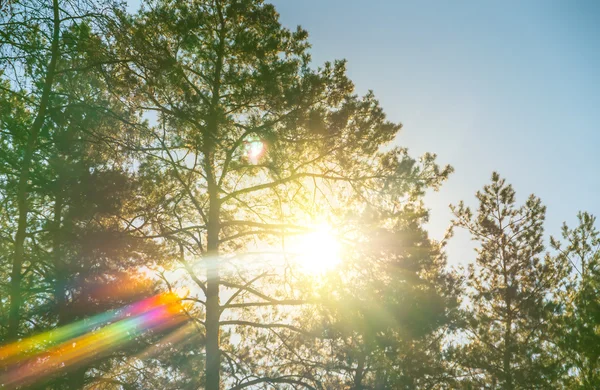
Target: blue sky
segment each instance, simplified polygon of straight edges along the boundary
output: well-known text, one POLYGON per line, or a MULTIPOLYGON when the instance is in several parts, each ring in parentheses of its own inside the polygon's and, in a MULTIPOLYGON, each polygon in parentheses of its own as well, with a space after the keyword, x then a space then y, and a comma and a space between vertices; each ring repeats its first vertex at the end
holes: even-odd
MULTIPOLYGON (((360 93, 373 89, 391 120, 404 123, 404 128, 396 141, 418 155, 428 151, 437 153, 440 162, 453 165, 456 171, 439 193, 427 195, 426 204, 431 210, 430 230, 434 239, 441 237, 451 218, 448 205, 462 199, 475 206, 474 193, 489 181, 492 171, 496 170, 515 186, 519 203, 531 193, 537 194, 548 207, 546 227, 548 233, 557 234, 563 221, 575 224, 577 210, 586 210, 600 216, 600 151, 600 1, 455 1, 339 0, 274 0, 283 25, 292 28, 299 24, 309 31, 315 66, 332 59, 347 58, 349 73, 360 93)), ((465 263, 475 258, 466 233, 461 233, 448 247, 451 263, 465 263)))
MULTIPOLYGON (((291 28, 300 25, 309 31, 314 65, 318 66, 325 61, 344 58, 348 60, 348 71, 360 94, 373 89, 390 119, 404 124, 396 143, 408 147, 414 156, 429 152, 437 153, 440 163, 453 165, 456 171, 439 192, 427 195, 426 204, 431 210, 430 231, 433 238, 441 239, 451 219, 448 205, 462 200, 475 207, 475 192, 489 182, 492 171, 496 170, 516 188, 518 202, 522 201, 531 193, 537 194, 548 207, 546 226, 547 233, 557 235, 564 220, 574 226, 578 210, 586 210, 600 217, 600 117, 600 1, 590 0, 488 0, 435 0, 270 0, 276 7, 285 26, 291 28)), ((464 264, 475 259, 467 233, 459 232, 448 247, 449 259, 453 264, 464 264)), ((138 8, 139 0, 129 0, 130 10, 138 8)))

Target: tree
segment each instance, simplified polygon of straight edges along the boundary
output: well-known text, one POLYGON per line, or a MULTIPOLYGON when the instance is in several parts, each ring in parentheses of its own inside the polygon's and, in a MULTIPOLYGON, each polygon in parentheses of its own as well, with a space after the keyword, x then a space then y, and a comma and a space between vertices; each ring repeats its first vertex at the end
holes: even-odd
MULTIPOLYGON (((183 247, 182 263, 199 290, 195 299, 203 308, 204 320, 198 319, 206 328, 206 389, 217 390, 221 384, 222 327, 290 328, 278 322, 268 324, 243 319, 244 309, 259 305, 265 308, 298 303, 298 297, 275 289, 270 287, 261 292, 258 283, 275 280, 269 272, 235 274, 222 272, 234 254, 248 247, 249 240, 256 238, 263 240, 307 231, 307 222, 326 211, 333 217, 343 209, 364 207, 364 199, 377 199, 393 194, 395 199, 422 194, 424 188, 437 186, 451 170, 437 167, 431 154, 418 163, 399 147, 383 154, 379 148, 394 138, 401 126, 387 121, 372 92, 361 98, 353 94, 353 85, 346 76, 344 62, 327 63, 321 68, 311 69, 306 32, 299 28, 293 32, 283 28, 273 7, 260 1, 217 0, 192 2, 156 1, 132 20, 119 39, 132 61, 124 77, 135 85, 131 93, 140 97, 136 109, 156 113, 157 123, 149 129, 143 142, 131 147, 146 152, 148 157, 141 167, 142 171, 161 176, 169 191, 164 207, 169 215, 153 221, 155 232, 183 247), (255 301, 237 301, 247 295, 253 296, 255 301), (200 264, 207 272, 200 275, 195 264, 200 264), (220 302, 223 296, 229 297, 225 303, 220 302)), ((280 381, 294 382, 294 378, 261 378, 243 380, 235 385, 240 389, 257 383, 280 381)))
MULTIPOLYGON (((30 114, 21 101, 12 96, 8 80, 0 79, 0 113, 0 128, 1 134, 0 155, 1 166, 0 171, 0 200, 2 204, 0 216, 2 235, 1 242, 2 248, 0 276, 2 281, 0 294, 4 297, 10 297, 10 288, 8 288, 12 266, 14 259, 14 233, 17 229, 15 222, 18 211, 16 199, 16 184, 18 180, 18 166, 15 162, 19 160, 19 154, 27 140, 23 135, 31 120, 30 114)), ((8 333, 8 317, 10 300, 2 299, 2 319, 0 327, 3 340, 8 333)))
POLYGON ((358 233, 345 253, 346 260, 342 269, 328 278, 324 284, 321 295, 328 297, 318 320, 322 322, 328 341, 320 350, 310 350, 309 354, 314 361, 318 355, 323 357, 322 369, 334 380, 339 379, 342 383, 330 383, 326 388, 341 387, 354 389, 377 388, 432 388, 448 383, 448 370, 443 360, 442 346, 453 325, 453 316, 457 309, 459 280, 455 275, 445 269, 446 263, 441 245, 430 240, 421 225, 427 219, 427 213, 418 202, 408 204, 386 218, 372 215, 360 219, 358 233))
MULTIPOLYGON (((122 62, 111 53, 106 30, 114 22, 112 4, 105 2, 84 2, 63 4, 33 1, 15 3, 0 35, 2 43, 0 104, 1 158, 3 162, 1 199, 4 205, 0 218, 3 230, 2 247, 9 245, 10 267, 5 263, 6 257, 2 255, 2 284, 9 279, 5 271, 11 269, 9 294, 10 310, 6 310, 8 327, 2 336, 6 340, 59 327, 129 303, 155 291, 139 273, 139 268, 170 260, 170 256, 151 240, 140 239, 137 234, 141 228, 134 223, 137 214, 151 212, 153 205, 139 194, 143 184, 133 176, 130 165, 133 161, 117 140, 129 139, 135 119, 126 110, 113 86, 115 66, 122 62), (137 286, 137 290, 122 294, 94 295, 91 286, 113 283, 115 279, 137 286)), ((87 365, 80 365, 75 371, 44 384, 57 388, 79 388, 94 378, 86 375, 87 365)), ((103 360, 95 363, 107 367, 107 358, 103 360)))
MULTIPOLYGON (((13 156, 5 156, 11 160, 12 171, 8 174, 14 178, 8 181, 15 189, 7 188, 7 193, 14 193, 17 226, 14 234, 9 292, 10 304, 6 339, 10 340, 18 337, 23 299, 22 283, 24 270, 31 262, 26 253, 27 242, 31 233, 28 218, 32 208, 30 196, 33 190, 31 183, 31 173, 40 159, 39 148, 43 137, 47 141, 54 123, 65 113, 65 107, 59 106, 65 90, 57 91, 57 82, 79 72, 79 80, 84 79, 80 73, 99 67, 114 59, 107 59, 97 42, 102 40, 97 33, 103 30, 109 17, 112 4, 108 2, 82 2, 61 4, 57 1, 48 2, 32 0, 11 3, 6 12, 0 13, 0 43, 1 47, 0 70, 2 94, 9 100, 17 102, 28 115, 20 115, 26 121, 3 131, 3 138, 7 137, 13 156)), ((16 113, 9 110, 1 112, 3 125, 16 121, 10 116, 16 113)))
POLYGON ((538 197, 531 195, 522 206, 517 206, 514 189, 494 172, 491 183, 475 195, 480 203, 475 215, 463 202, 452 207, 455 217, 454 226, 466 228, 478 243, 476 264, 469 268, 467 301, 469 313, 465 330, 466 343, 460 348, 454 358, 459 359, 467 374, 471 375, 476 387, 511 389, 539 387, 553 387, 561 369, 549 335, 549 330, 557 312, 557 305, 551 300, 564 277, 565 267, 548 256, 542 259, 544 248, 542 239, 545 208, 538 197))
POLYGON ((566 379, 568 388, 594 389, 600 387, 600 373, 598 366, 600 359, 600 335, 598 331, 600 326, 600 306, 597 298, 600 293, 600 233, 595 226, 596 218, 587 212, 581 212, 577 215, 578 221, 578 226, 570 229, 565 222, 562 228, 562 236, 564 244, 556 239, 551 238, 551 245, 557 252, 557 260, 570 264, 570 276, 564 289, 559 292, 564 311, 561 321, 556 322, 556 342, 559 346, 566 359, 568 367, 572 369, 570 374, 566 379))
MULTIPOLYGON (((37 79, 37 90, 32 94, 36 100, 36 114, 30 128, 23 156, 21 160, 17 189, 18 224, 14 239, 14 255, 12 263, 10 297, 10 304, 7 335, 8 339, 17 339, 20 313, 22 269, 24 258, 24 245, 27 226, 28 205, 27 200, 27 191, 30 168, 39 134, 44 124, 59 55, 60 26, 61 20, 58 0, 54 0, 50 9, 43 7, 41 12, 32 12, 36 7, 30 3, 19 3, 20 7, 16 9, 12 7, 6 17, 2 22, 3 30, 1 37, 2 41, 3 54, 1 67, 5 71, 10 66, 25 62, 25 71, 37 79), (39 27, 39 36, 30 37, 36 30, 27 28, 29 24, 39 27), (34 17, 43 20, 50 20, 50 22, 40 24, 33 21, 34 17), (43 45, 45 37, 47 44, 43 45)), ((19 71, 15 71, 14 77, 17 78, 19 71)))

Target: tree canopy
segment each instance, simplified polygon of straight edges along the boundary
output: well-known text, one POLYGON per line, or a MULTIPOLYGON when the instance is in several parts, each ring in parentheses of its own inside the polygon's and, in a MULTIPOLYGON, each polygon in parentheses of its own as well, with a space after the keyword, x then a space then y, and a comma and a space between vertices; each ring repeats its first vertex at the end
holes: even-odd
POLYGON ((0 6, 0 386, 4 388, 101 389, 305 389, 596 388, 598 381, 598 233, 593 216, 582 211, 577 228, 564 227, 561 239, 551 238, 546 252, 544 229, 545 208, 534 194, 519 207, 514 189, 496 174, 476 197, 479 203, 475 212, 463 202, 453 208, 453 228, 465 228, 478 244, 477 261, 463 272, 450 266, 444 249, 452 234, 438 242, 429 236, 425 192, 439 189, 454 169, 438 164, 433 152, 417 157, 402 146, 401 124, 389 121, 374 93, 357 94, 342 59, 315 65, 311 57, 307 30, 284 27, 274 6, 260 0, 149 1, 132 14, 119 2, 92 0, 73 2, 26 0, 0 6))

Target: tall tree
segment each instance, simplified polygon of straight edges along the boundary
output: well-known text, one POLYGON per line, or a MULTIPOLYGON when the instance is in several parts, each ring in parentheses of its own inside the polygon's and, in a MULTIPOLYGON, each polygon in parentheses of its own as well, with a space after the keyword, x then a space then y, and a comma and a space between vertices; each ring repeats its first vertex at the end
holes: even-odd
MULTIPOLYGON (((36 161, 41 161, 40 146, 42 142, 53 142, 48 137, 52 132, 54 122, 60 121, 65 113, 62 97, 71 91, 57 90, 59 80, 112 61, 107 59, 91 37, 98 39, 98 35, 90 34, 88 30, 103 31, 114 4, 107 2, 68 2, 63 4, 58 1, 27 0, 12 3, 0 16, 0 75, 3 79, 1 86, 3 95, 22 104, 31 119, 2 133, 16 157, 11 157, 14 180, 10 181, 14 186, 14 201, 17 212, 17 226, 14 234, 9 294, 10 300, 7 339, 18 338, 23 296, 22 285, 24 266, 32 263, 25 252, 28 239, 31 235, 28 217, 31 209, 32 180, 31 173, 36 161), (19 130, 25 124, 27 128, 19 130)), ((9 110, 1 112, 3 124, 16 121, 9 117, 15 113, 9 110)), ((58 201, 57 211, 63 208, 58 201)))
MULTIPOLYGON (((28 205, 27 200, 29 173, 38 138, 45 121, 56 70, 56 65, 60 55, 59 48, 61 21, 59 2, 54 0, 51 7, 33 2, 20 2, 10 7, 10 11, 2 14, 2 32, 0 36, 3 52, 1 67, 5 69, 21 65, 35 82, 32 96, 36 101, 35 118, 31 124, 20 166, 17 187, 18 224, 14 239, 14 247, 11 276, 10 303, 7 338, 12 340, 18 336, 18 331, 22 298, 21 285, 24 256, 24 245, 27 227, 28 205)), ((15 70, 12 76, 16 82, 21 70, 15 70)))
POLYGON ((2 298, 0 336, 3 340, 8 332, 8 318, 10 299, 6 299, 10 294, 9 282, 14 256, 14 234, 17 229, 18 209, 16 198, 19 167, 17 162, 27 140, 25 135, 28 126, 31 122, 31 116, 22 101, 15 97, 12 92, 9 81, 5 79, 0 79, 0 141, 0 200, 2 205, 0 209, 0 216, 2 236, 2 248, 0 277, 2 282, 0 286, 2 298))
MULTIPOLYGON (((118 79, 115 67, 122 61, 111 54, 109 27, 113 21, 113 4, 108 2, 82 2, 63 4, 31 1, 14 3, 0 36, 2 43, 0 99, 1 161, 1 198, 4 205, 0 218, 3 230, 2 244, 11 258, 10 267, 5 262, 8 256, 2 256, 2 285, 9 280, 6 270, 11 268, 9 298, 11 310, 1 311, 9 316, 3 340, 51 329, 124 305, 154 290, 145 286, 143 275, 139 275, 139 267, 170 260, 168 253, 158 250, 157 243, 139 238, 140 226, 135 224, 137 214, 152 212, 152 205, 140 193, 143 184, 132 175, 130 155, 118 145, 130 137, 135 119, 121 102, 122 95, 111 83, 118 79), (123 279, 122 274, 128 274, 130 285, 139 285, 139 290, 127 295, 109 294, 101 298, 91 292, 91 286, 123 279), (56 52, 52 39, 58 34, 56 52), (27 177, 23 193, 23 174, 27 177), (60 23, 54 24, 57 11, 60 23)), ((94 381, 94 375, 86 375, 87 366, 80 366, 73 372, 43 385, 58 388, 82 388, 84 383, 94 381)), ((100 364, 107 366, 105 358, 100 364)))
POLYGON ((557 306, 551 299, 564 276, 565 268, 550 257, 543 258, 543 225, 545 217, 545 208, 538 197, 531 195, 522 206, 517 206, 514 189, 494 172, 491 183, 476 194, 479 204, 476 214, 462 203, 452 207, 455 217, 454 226, 466 228, 478 244, 476 264, 469 268, 467 301, 469 313, 465 332, 466 342, 455 357, 459 359, 477 387, 507 389, 553 387, 560 374, 561 368, 549 337, 550 326, 556 315, 557 306))
MULTIPOLYGON (((397 198, 420 195, 425 187, 438 185, 450 171, 435 165, 434 156, 428 155, 419 163, 398 147, 384 154, 379 149, 394 138, 401 126, 388 122, 372 92, 361 98, 353 94, 353 85, 346 76, 344 62, 327 63, 319 69, 311 69, 306 32, 299 28, 293 32, 281 27, 274 6, 255 0, 209 0, 193 2, 152 1, 122 33, 123 50, 134 58, 125 77, 136 82, 133 92, 144 99, 137 109, 156 112, 157 125, 149 129, 147 143, 136 147, 148 152, 148 160, 142 168, 163 175, 171 191, 167 199, 170 218, 157 221, 156 231, 184 246, 184 265, 199 291, 196 301, 204 307, 205 319, 200 321, 206 328, 206 390, 217 390, 221 383, 222 327, 287 327, 279 322, 268 324, 244 319, 245 308, 260 305, 264 307, 297 304, 298 299, 282 293, 271 287, 261 291, 257 283, 274 280, 270 273, 223 273, 233 253, 248 248, 249 239, 275 237, 306 231, 306 222, 325 210, 340 212, 342 203, 348 207, 358 207, 362 199, 383 197, 393 192, 397 198), (199 274, 195 263, 206 269, 205 275, 199 274), (238 300, 253 295, 254 302, 238 300), (221 300, 224 295, 229 297, 223 305, 221 300)), ((261 378, 240 381, 236 389, 263 382, 294 381, 286 378, 261 378)))

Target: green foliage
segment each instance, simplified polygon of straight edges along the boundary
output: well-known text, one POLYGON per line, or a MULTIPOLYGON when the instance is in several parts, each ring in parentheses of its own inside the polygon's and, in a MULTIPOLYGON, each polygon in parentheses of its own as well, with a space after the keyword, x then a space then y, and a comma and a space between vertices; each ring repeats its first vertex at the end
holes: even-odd
POLYGON ((594 389, 600 387, 600 374, 598 367, 600 356, 600 306, 598 299, 600 292, 600 271, 599 267, 600 255, 600 233, 595 225, 596 218, 587 212, 578 213, 578 226, 571 229, 564 223, 562 230, 562 237, 565 245, 553 238, 550 243, 557 252, 557 259, 571 265, 571 277, 567 282, 565 289, 559 292, 563 308, 563 315, 560 322, 556 323, 556 341, 566 359, 566 364, 572 374, 565 378, 568 388, 594 389))
POLYGON ((465 278, 448 268, 443 244, 430 239, 424 226, 428 217, 422 195, 441 186, 453 168, 439 166, 433 153, 416 158, 394 143, 402 125, 389 121, 373 92, 357 96, 343 60, 313 65, 307 31, 282 27, 275 7, 260 0, 151 1, 135 14, 127 14, 123 5, 112 1, 52 2, 16 0, 0 14, 0 337, 5 342, 52 330, 166 291, 180 292, 181 313, 188 321, 177 329, 148 332, 103 355, 90 351, 87 360, 37 382, 43 388, 147 389, 292 388, 338 389, 555 388, 599 388, 600 236, 593 216, 581 212, 578 228, 563 227, 562 243, 551 238, 554 255, 544 253, 544 205, 533 194, 519 207, 513 188, 494 172, 491 183, 477 193, 478 209, 456 205, 453 226, 467 229, 478 243, 477 258, 465 278), (341 265, 324 275, 306 274, 286 246, 321 222, 329 224, 342 243, 341 265))
MULTIPOLYGON (((290 374, 286 380, 302 380, 286 370, 275 372, 264 364, 272 350, 270 334, 290 321, 289 309, 278 308, 292 302, 313 300, 311 289, 302 288, 296 269, 279 280, 281 272, 272 266, 250 267, 234 273, 226 258, 253 248, 256 242, 275 244, 281 237, 306 231, 308 223, 324 216, 334 225, 346 223, 350 217, 368 207, 384 215, 398 213, 403 200, 416 201, 426 188, 437 187, 452 170, 438 167, 432 154, 417 162, 401 147, 383 153, 380 149, 394 138, 401 126, 388 121, 373 92, 359 98, 346 74, 345 61, 335 61, 314 69, 311 65, 306 32, 299 28, 294 32, 282 27, 273 6, 259 1, 176 2, 155 1, 133 18, 124 17, 120 49, 132 58, 123 72, 131 82, 132 108, 157 112, 158 125, 148 127, 146 136, 136 148, 145 152, 140 170, 147 179, 161 173, 161 186, 151 188, 151 195, 163 199, 168 215, 147 220, 153 232, 182 247, 181 264, 196 287, 197 312, 207 327, 206 341, 221 345, 220 353, 207 344, 208 360, 221 353, 227 364, 209 363, 208 372, 222 370, 228 376, 222 382, 242 387, 251 375, 269 382, 290 374), (266 150, 254 161, 245 155, 247 144, 260 142, 266 150), (236 347, 228 342, 229 331, 243 338, 236 347), (244 343, 254 344, 258 341, 265 349, 245 349, 244 343), (236 298, 220 308, 221 295, 236 298), (259 304, 261 311, 250 309, 259 304)), ((215 383, 209 380, 206 388, 216 389, 215 383)))
POLYGON ((453 315, 458 306, 459 281, 456 276, 445 270, 446 263, 441 246, 430 240, 420 225, 427 214, 423 211, 417 212, 413 207, 408 207, 391 220, 391 228, 385 229, 367 221, 359 220, 358 238, 347 250, 344 266, 339 274, 328 279, 321 294, 327 297, 322 313, 325 333, 331 340, 330 350, 334 351, 333 355, 325 354, 332 371, 344 371, 350 388, 391 388, 406 389, 442 386, 448 383, 448 369, 443 361, 442 349, 444 337, 449 335, 454 322, 453 315))
POLYGON ((476 264, 470 266, 467 284, 467 306, 465 332, 466 343, 458 347, 453 358, 458 359, 465 368, 476 386, 511 389, 515 388, 550 387, 561 374, 561 366, 549 335, 552 324, 557 314, 557 306, 552 299, 565 275, 565 266, 549 256, 543 257, 543 227, 545 208, 538 197, 530 196, 522 206, 517 206, 514 189, 495 173, 491 176, 493 181, 476 194, 479 204, 476 214, 462 203, 452 208, 455 215, 454 226, 466 228, 478 243, 476 264))

